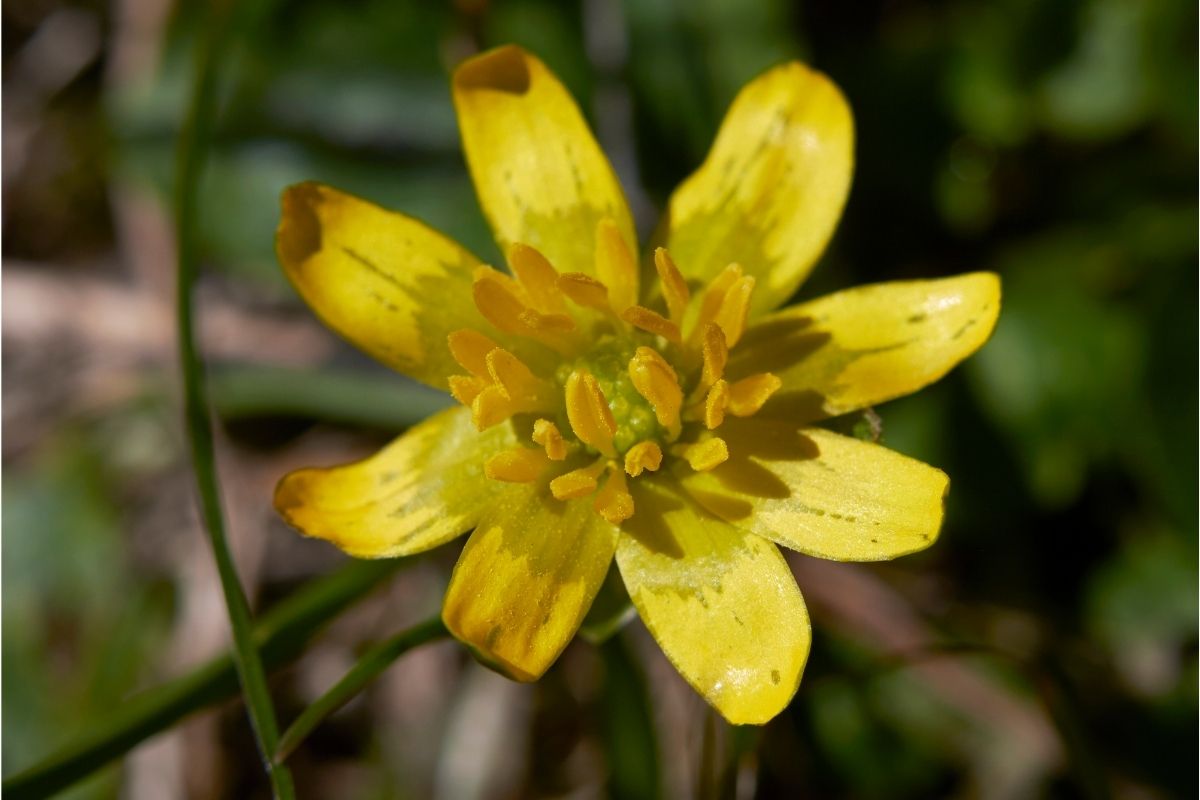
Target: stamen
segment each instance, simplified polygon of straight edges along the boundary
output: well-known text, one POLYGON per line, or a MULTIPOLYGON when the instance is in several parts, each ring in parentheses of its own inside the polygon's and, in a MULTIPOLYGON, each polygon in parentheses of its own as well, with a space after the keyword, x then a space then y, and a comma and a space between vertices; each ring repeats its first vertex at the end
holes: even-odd
POLYGON ((456 362, 473 375, 480 377, 486 377, 488 373, 486 362, 486 356, 492 350, 498 347, 496 343, 483 334, 471 329, 462 329, 450 333, 448 337, 448 344, 452 355, 456 362))
POLYGON ((528 412, 553 410, 555 390, 552 384, 535 376, 527 366, 511 353, 501 348, 495 348, 486 356, 486 364, 489 375, 494 383, 502 387, 515 409, 528 412))
POLYGON ((703 419, 707 428, 713 430, 720 426, 724 420, 726 410, 730 403, 730 386, 723 378, 714 383, 707 393, 704 403, 703 419))
POLYGON ((489 384, 486 379, 474 376, 449 376, 448 381, 451 395, 462 404, 469 407, 475 399, 489 384))
POLYGON ((543 314, 531 308, 526 308, 520 315, 520 321, 537 334, 560 334, 569 333, 575 330, 576 326, 574 321, 569 315, 560 313, 543 314))
POLYGON ((595 499, 594 508, 601 516, 611 524, 618 525, 632 516, 634 512, 634 501, 628 490, 624 473, 614 464, 610 464, 608 478, 595 499))
POLYGON ((612 220, 606 218, 599 222, 596 229, 595 264, 597 277, 608 287, 608 299, 614 311, 620 313, 637 302, 639 279, 637 266, 620 230, 612 220))
POLYGON ((661 465, 663 454, 658 444, 652 441, 645 440, 633 446, 626 454, 624 464, 625 471, 632 477, 638 477, 644 470, 657 471, 661 465))
POLYGON ((589 372, 576 370, 570 374, 565 385, 566 412, 573 431, 579 439, 610 458, 617 454, 613 444, 613 437, 617 430, 616 422, 596 379, 589 372))
POLYGON ((480 313, 499 330, 532 338, 563 354, 571 352, 575 342, 563 339, 560 333, 547 330, 537 323, 543 316, 528 307, 521 296, 524 292, 517 283, 510 278, 487 267, 481 267, 476 270, 473 288, 473 299, 480 313))
POLYGON ((511 278, 488 267, 481 267, 475 270, 473 289, 473 298, 480 313, 500 330, 510 333, 523 334, 526 326, 520 322, 520 315, 527 307, 521 296, 522 292, 519 287, 511 278))
POLYGON ((537 449, 519 447, 495 455, 485 463, 484 472, 488 478, 505 482, 528 483, 537 479, 550 463, 545 453, 537 449))
POLYGON ((705 391, 723 377, 724 372, 728 359, 729 352, 724 333, 720 326, 711 322, 704 325, 701 344, 703 364, 699 391, 705 391))
POLYGON ((587 467, 577 469, 563 474, 555 478, 550 482, 549 487, 552 494, 557 500, 567 500, 587 496, 596 490, 598 478, 605 468, 607 463, 604 458, 599 458, 594 463, 587 467))
POLYGON ((678 326, 682 326, 683 318, 690 298, 690 294, 685 280, 665 248, 660 247, 655 250, 654 261, 671 320, 678 326))
POLYGON ((730 289, 726 292, 714 321, 724 330, 727 343, 731 348, 737 344, 746 327, 750 298, 755 285, 755 278, 751 276, 745 276, 736 281, 730 289))
POLYGON ((608 314, 613 313, 609 301, 609 292, 604 283, 583 273, 565 273, 558 278, 557 283, 558 288, 569 298, 578 305, 608 314))
POLYGON ((511 417, 516 410, 511 399, 501 386, 492 384, 483 389, 472 401, 471 405, 473 422, 478 430, 482 431, 511 417))
POLYGON ((706 323, 715 321, 727 292, 742 275, 742 270, 739 264, 731 263, 709 283, 701 300, 700 311, 692 335, 702 334, 706 323))
POLYGON ((683 456, 695 471, 709 471, 727 460, 729 456, 727 446, 724 440, 718 437, 713 437, 699 442, 681 446, 673 451, 683 456))
POLYGON ((548 419, 537 419, 534 424, 532 438, 535 443, 543 447, 548 458, 555 461, 563 461, 567 454, 567 445, 557 426, 548 419))
POLYGON ((510 248, 508 254, 508 262, 521 284, 528 293, 534 307, 543 312, 555 314, 565 313, 566 309, 562 295, 557 286, 558 273, 546 258, 536 248, 516 242, 510 248))
POLYGON ((735 416, 742 417, 748 417, 758 412, 766 402, 782 385, 782 380, 770 373, 760 373, 735 382, 729 389, 728 408, 729 412, 735 416))
POLYGON ((621 319, 639 329, 664 338, 674 343, 678 344, 682 342, 681 334, 678 326, 673 322, 665 318, 652 310, 639 305, 633 305, 628 308, 620 315, 621 319))
POLYGON ((659 424, 667 428, 671 436, 678 435, 680 424, 680 410, 682 403, 682 394, 676 373, 661 355, 650 347, 639 347, 629 363, 628 369, 631 380, 637 392, 649 402, 654 409, 659 424))

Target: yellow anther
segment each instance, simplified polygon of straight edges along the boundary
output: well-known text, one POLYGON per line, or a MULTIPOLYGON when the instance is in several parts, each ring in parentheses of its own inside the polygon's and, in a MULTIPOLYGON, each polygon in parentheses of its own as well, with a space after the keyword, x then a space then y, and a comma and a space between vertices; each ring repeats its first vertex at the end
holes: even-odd
POLYGON ((557 426, 548 419, 537 419, 534 424, 532 436, 532 440, 543 448, 548 458, 555 461, 563 461, 567 454, 567 445, 557 426))
POLYGON ((624 470, 632 477, 638 477, 644 470, 655 471, 661 466, 663 454, 658 444, 652 441, 645 440, 636 444, 627 451, 624 462, 624 470))
POLYGON ((451 395, 458 401, 464 405, 470 407, 475 399, 489 384, 486 379, 475 376, 459 376, 455 375, 448 378, 451 395))
POLYGON ((699 390, 705 391, 723 377, 724 371, 727 364, 729 352, 724 333, 721 327, 715 323, 710 322, 705 324, 702 333, 701 345, 703 365, 699 390))
POLYGON ((552 410, 554 403, 554 392, 553 385, 535 376, 527 366, 511 353, 501 348, 495 348, 486 356, 486 364, 489 375, 494 384, 500 386, 511 401, 515 411, 552 410))
POLYGON ((543 314, 531 308, 526 308, 520 315, 520 321, 527 326, 529 330, 539 334, 559 335, 572 332, 576 327, 574 320, 568 315, 561 313, 543 314))
POLYGON ((549 463, 548 459, 543 450, 520 447, 499 453, 489 459, 484 466, 484 473, 488 478, 505 482, 526 483, 536 480, 545 470, 549 463))
POLYGON ((487 376, 486 356, 492 350, 498 347, 496 343, 483 334, 471 329, 462 329, 450 333, 448 337, 448 344, 452 355, 456 362, 473 375, 480 377, 487 376))
POLYGON ((638 269, 630 250, 620 230, 612 220, 606 218, 599 222, 596 230, 595 253, 595 265, 597 277, 608 287, 608 296, 610 304, 615 312, 620 313, 637 302, 639 283, 638 269))
POLYGON ((690 294, 685 280, 665 248, 660 247, 655 250, 654 261, 668 310, 670 319, 678 326, 682 325, 684 315, 690 298, 690 294))
POLYGON ((516 284, 507 277, 489 268, 484 267, 476 270, 473 286, 473 299, 480 313, 500 331, 517 334, 526 334, 528 326, 520 320, 521 313, 528 307, 513 289, 516 284))
POLYGON ((727 460, 729 455, 727 446, 724 440, 718 437, 714 437, 699 442, 682 446, 678 451, 688 462, 691 467, 697 471, 709 471, 727 460))
POLYGON ((710 431, 720 426, 724 420, 726 410, 730 403, 730 385, 722 378, 712 385, 705 398, 703 417, 706 426, 710 431))
POLYGON ((509 265, 528 294, 533 306, 541 312, 559 314, 564 313, 566 309, 562 294, 557 286, 558 273, 546 258, 537 250, 525 244, 517 243, 509 247, 508 256, 509 265))
POLYGON ((482 431, 511 417, 515 411, 512 400, 501 386, 491 385, 481 390, 471 403, 472 419, 477 429, 482 431))
POLYGON ((683 342, 679 328, 676 324, 650 309, 637 305, 633 305, 628 308, 620 315, 621 319, 639 329, 664 338, 677 344, 683 342))
POLYGON ((616 464, 610 464, 608 477, 595 499, 594 508, 601 516, 611 524, 618 525, 632 516, 634 512, 634 501, 628 490, 624 474, 616 464))
POLYGON ((565 273, 558 278, 557 283, 560 290, 577 305, 606 313, 612 313, 609 298, 608 288, 600 281, 582 273, 565 273))
POLYGON ((732 263, 710 281, 701 299, 699 313, 694 327, 690 336, 702 335, 707 323, 715 322, 727 293, 736 282, 741 279, 743 274, 740 265, 732 263))
POLYGON ((714 320, 724 331, 726 340, 729 347, 735 346, 745 330, 751 295, 755 285, 755 278, 751 276, 745 276, 736 281, 725 294, 718 312, 714 320))
POLYGON ((565 473, 555 478, 550 482, 549 487, 552 494, 557 500, 567 500, 586 496, 594 492, 598 484, 598 479, 606 466, 606 460, 599 459, 591 465, 565 473))
POLYGON ((481 267, 476 270, 473 291, 474 302, 480 313, 499 330, 532 338, 561 353, 570 353, 575 343, 569 339, 564 339, 561 330, 549 329, 539 322, 544 317, 533 309, 529 308, 525 291, 512 279, 487 267, 481 267))
POLYGON ((731 414, 740 417, 748 417, 758 412, 766 402, 782 386, 782 380, 770 373, 761 373, 739 380, 730 386, 729 393, 728 409, 731 414))
POLYGON ((573 371, 565 383, 566 410, 568 419, 577 438, 609 457, 615 456, 613 437, 617 430, 616 422, 600 387, 594 376, 584 371, 573 371))
POLYGON ((682 393, 676 373, 661 355, 650 347, 639 347, 628 365, 629 375, 636 391, 652 405, 659 424, 667 428, 672 436, 678 435, 680 424, 680 410, 682 403, 682 393))

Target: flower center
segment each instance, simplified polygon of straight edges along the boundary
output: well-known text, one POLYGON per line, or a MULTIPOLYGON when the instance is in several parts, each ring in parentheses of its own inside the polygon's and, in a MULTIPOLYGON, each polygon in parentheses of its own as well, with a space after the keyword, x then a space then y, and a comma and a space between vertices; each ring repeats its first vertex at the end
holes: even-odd
POLYGON ((605 220, 597 227, 595 277, 579 273, 560 274, 536 249, 517 243, 508 252, 514 278, 484 266, 477 270, 472 294, 479 312, 499 331, 512 337, 511 349, 504 349, 478 330, 459 330, 448 337, 452 355, 468 374, 449 377, 452 395, 470 409, 480 431, 519 414, 533 417, 531 445, 494 455, 484 466, 490 479, 531 483, 549 477, 548 491, 561 501, 595 494, 595 510, 616 525, 635 513, 626 479, 656 471, 671 457, 684 469, 710 470, 729 458, 725 441, 715 433, 727 415, 748 416, 757 412, 781 383, 767 372, 730 383, 723 378, 729 350, 742 335, 754 281, 734 263, 713 280, 693 305, 687 284, 665 250, 656 250, 655 259, 666 315, 639 304, 638 269, 617 226, 605 220), (685 315, 693 319, 687 336, 682 335, 685 315))
MULTIPOLYGON (((564 388, 572 373, 585 372, 594 377, 612 415, 616 429, 612 436, 614 449, 622 456, 639 442, 652 441, 661 446, 669 440, 665 427, 659 424, 652 404, 637 391, 629 371, 629 363, 635 359, 637 345, 629 339, 607 334, 602 336, 587 354, 560 365, 555 374, 556 383, 564 388)), ((570 424, 564 407, 560 423, 570 424)), ((600 452, 589 446, 587 450, 593 453, 600 452)))

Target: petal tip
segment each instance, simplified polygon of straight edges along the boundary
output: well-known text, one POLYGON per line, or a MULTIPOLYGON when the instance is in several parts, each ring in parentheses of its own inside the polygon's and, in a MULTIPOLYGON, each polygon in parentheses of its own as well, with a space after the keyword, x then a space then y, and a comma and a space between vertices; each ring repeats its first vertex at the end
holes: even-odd
POLYGON ((323 198, 323 186, 314 182, 305 182, 286 187, 281 197, 281 217, 276 234, 276 250, 283 267, 290 269, 301 264, 321 249, 321 226, 317 209, 323 198))
POLYGON ((529 91, 532 81, 529 54, 519 46, 510 44, 493 49, 467 59, 456 68, 453 79, 455 90, 487 90, 517 95, 522 95, 529 91))

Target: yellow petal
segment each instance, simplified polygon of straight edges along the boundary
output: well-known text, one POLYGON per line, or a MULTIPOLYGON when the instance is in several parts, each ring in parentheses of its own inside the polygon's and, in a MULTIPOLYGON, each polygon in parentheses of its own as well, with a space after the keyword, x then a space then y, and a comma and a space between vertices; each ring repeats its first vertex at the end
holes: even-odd
POLYGON ((842 561, 874 561, 890 559, 926 548, 937 539, 949 480, 943 472, 883 447, 816 428, 796 430, 794 425, 754 419, 728 421, 722 431, 728 442, 730 458, 711 472, 690 474, 681 478, 682 485, 704 508, 738 526, 808 555, 842 561))
POLYGON ((565 503, 550 499, 544 487, 510 488, 511 492, 490 511, 468 541, 455 568, 443 605, 443 619, 454 636, 471 646, 481 660, 519 681, 536 680, 555 660, 576 632, 609 568, 616 543, 616 528, 596 515, 589 499, 565 503))
POLYGON ((636 512, 623 526, 616 557, 626 587, 645 624, 681 675, 732 724, 763 724, 785 708, 797 689, 809 649, 811 632, 806 607, 788 567, 775 545, 705 514, 680 495, 634 481, 636 512))
POLYGON ((823 75, 794 62, 770 70, 743 88, 730 107, 704 164, 673 193, 668 206, 667 248, 687 278, 708 281, 732 261, 741 264, 746 274, 759 279, 750 310, 754 316, 785 301, 808 274, 832 234, 848 193, 853 165, 853 123, 850 110, 837 87, 823 75))
POLYGON ((734 379, 769 370, 781 380, 782 388, 767 403, 762 413, 802 423, 852 411, 908 394, 934 382, 980 347, 992 333, 1000 307, 999 277, 989 273, 972 273, 938 280, 884 283, 855 288, 784 309, 759 321, 747 331, 740 346, 732 352, 727 372, 734 379))
POLYGON ((311 468, 291 472, 280 481, 275 493, 274 506, 287 522, 307 536, 326 539, 353 556, 368 558, 392 557, 412 554, 435 547, 473 527, 505 486, 483 476, 484 463, 494 454, 515 447, 517 440, 509 425, 498 425, 481 434, 474 429, 468 409, 457 407, 441 412, 413 428, 372 457, 352 464, 325 469, 311 468))
POLYGON ((559 272, 581 272, 594 275, 595 236, 598 223, 605 218, 613 219, 631 252, 637 252, 636 237, 625 198, 613 171, 568 92, 542 62, 520 48, 512 45, 498 48, 465 61, 454 73, 453 96, 467 161, 482 207, 503 250, 517 241, 538 249, 559 272))
POLYGON ((416 221, 318 183, 303 183, 287 188, 282 197, 282 215, 276 238, 276 251, 281 265, 298 292, 329 327, 383 363, 437 388, 446 389, 448 376, 459 371, 446 340, 452 331, 487 327, 471 301, 472 270, 478 265, 477 259, 454 242, 416 221))

